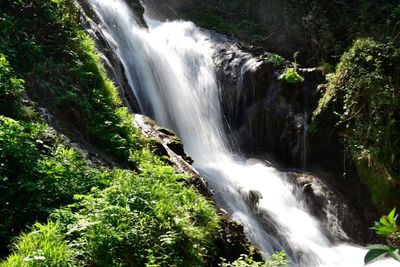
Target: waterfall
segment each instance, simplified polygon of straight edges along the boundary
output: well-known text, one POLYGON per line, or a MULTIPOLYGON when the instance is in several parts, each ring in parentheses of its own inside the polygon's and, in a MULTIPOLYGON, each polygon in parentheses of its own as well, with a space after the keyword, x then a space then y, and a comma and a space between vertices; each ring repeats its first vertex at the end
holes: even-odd
MULTIPOLYGON (((149 29, 142 29, 136 23, 126 4, 121 0, 88 0, 103 24, 103 31, 112 47, 114 48, 125 68, 128 81, 139 103, 141 111, 154 119, 163 126, 172 128, 182 140, 186 151, 194 160, 194 166, 207 180, 211 189, 215 192, 215 199, 219 206, 228 212, 230 216, 244 226, 246 234, 253 244, 261 249, 265 257, 279 250, 285 250, 291 259, 291 266, 341 266, 346 267, 363 266, 363 260, 366 250, 358 247, 345 244, 336 245, 331 243, 322 231, 318 221, 310 215, 300 193, 286 180, 285 174, 258 161, 233 154, 225 129, 219 100, 218 85, 215 72, 215 66, 212 59, 213 45, 211 38, 192 23, 183 21, 161 22, 148 19, 149 29)), ((370 266, 396 266, 393 260, 383 260, 370 266)))

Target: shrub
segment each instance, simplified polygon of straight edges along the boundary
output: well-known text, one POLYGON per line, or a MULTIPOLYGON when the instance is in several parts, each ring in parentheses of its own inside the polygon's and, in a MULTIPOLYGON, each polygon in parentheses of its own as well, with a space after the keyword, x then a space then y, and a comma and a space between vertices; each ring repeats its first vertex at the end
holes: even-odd
POLYGON ((304 81, 304 77, 298 74, 296 68, 286 68, 284 72, 277 78, 280 80, 287 81, 285 82, 293 84, 295 83, 299 83, 304 81))
POLYGON ((0 54, 0 114, 8 116, 19 116, 22 112, 22 94, 24 91, 24 81, 15 77, 12 69, 4 54, 0 54))
POLYGON ((396 212, 396 207, 386 216, 382 216, 379 221, 380 222, 375 222, 375 226, 373 228, 378 235, 385 236, 387 240, 388 245, 374 245, 368 246, 369 250, 364 259, 365 264, 367 264, 386 256, 389 256, 398 261, 400 261, 400 230, 396 222, 398 215, 396 212))
POLYGON ((265 261, 255 261, 253 258, 253 251, 248 255, 241 255, 241 257, 235 261, 231 263, 226 263, 224 260, 223 263, 219 266, 224 267, 287 267, 288 265, 288 260, 286 255, 283 251, 273 254, 265 261))
POLYGON ((73 249, 71 249, 63 239, 63 235, 61 235, 59 230, 58 225, 50 222, 46 225, 38 224, 38 223, 33 226, 30 232, 19 237, 14 249, 17 250, 7 258, 8 259, 0 264, 1 267, 12 267, 19 266, 34 267, 55 266, 64 267, 77 266, 70 263, 73 262, 72 254, 73 256, 73 249))
MULTIPOLYGON (((219 228, 219 218, 213 206, 191 188, 182 186, 179 181, 186 178, 176 174, 171 167, 163 166, 157 158, 148 158, 141 164, 141 174, 136 174, 131 171, 117 169, 108 173, 111 182, 109 187, 104 189, 94 188, 90 194, 75 196, 76 202, 52 214, 50 223, 44 228, 57 225, 56 235, 62 238, 70 249, 65 261, 72 265, 94 266, 142 266, 153 264, 159 266, 197 266, 204 265, 213 254, 213 243, 218 238, 219 228)), ((15 251, 3 264, 8 264, 29 255, 35 255, 38 245, 26 247, 21 245, 31 243, 33 233, 29 233, 18 240, 15 251)), ((37 243, 41 244, 46 241, 45 237, 39 235, 37 243)))
POLYGON ((272 53, 267 53, 266 57, 265 55, 265 60, 268 62, 272 63, 275 67, 280 67, 285 64, 285 59, 279 55, 272 53))
POLYGON ((359 174, 365 181, 372 192, 375 204, 384 210, 388 206, 392 206, 398 199, 399 194, 394 191, 393 181, 398 178, 400 170, 400 152, 397 148, 400 144, 400 79, 400 50, 391 43, 382 43, 369 39, 359 39, 354 44, 342 57, 335 73, 328 75, 328 82, 316 112, 316 116, 327 117, 334 123, 344 142, 347 150, 356 161, 359 174), (376 177, 382 181, 377 181, 376 177))
POLYGON ((0 236, 3 241, 1 250, 4 250, 10 238, 15 235, 28 224, 32 223, 36 220, 44 221, 49 214, 56 208, 72 202, 74 194, 81 194, 89 191, 92 186, 105 184, 107 179, 102 170, 89 167, 75 149, 65 146, 46 125, 41 123, 19 122, 12 119, 0 116, 0 219, 0 236))

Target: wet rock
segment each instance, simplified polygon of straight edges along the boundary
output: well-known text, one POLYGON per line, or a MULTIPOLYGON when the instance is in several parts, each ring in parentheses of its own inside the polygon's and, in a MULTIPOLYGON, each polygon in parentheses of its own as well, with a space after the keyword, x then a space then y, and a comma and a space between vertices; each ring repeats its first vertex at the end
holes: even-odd
POLYGON ((252 207, 256 207, 261 199, 262 199, 262 194, 258 191, 254 190, 250 190, 248 196, 248 201, 250 206, 252 207))
MULTIPOLYGON (((107 71, 108 76, 117 86, 121 98, 130 111, 140 113, 140 108, 138 102, 131 88, 125 75, 125 69, 122 63, 116 53, 114 47, 111 46, 107 40, 107 38, 102 31, 102 27, 104 27, 101 23, 95 12, 89 3, 85 0, 79 0, 79 3, 78 7, 80 10, 82 18, 82 27, 91 37, 95 41, 97 49, 101 56, 104 65, 107 71)), ((137 0, 127 0, 127 3, 132 6, 137 13, 136 16, 138 23, 147 28, 147 25, 144 20, 143 15, 144 10, 139 1, 137 0)))
POLYGON ((367 230, 370 226, 367 222, 363 213, 363 207, 358 206, 358 204, 353 202, 347 198, 341 193, 334 190, 321 179, 315 176, 309 174, 294 172, 290 172, 286 174, 288 181, 295 185, 294 190, 294 194, 300 194, 305 201, 310 212, 314 216, 321 222, 322 227, 329 238, 334 242, 356 242, 359 244, 366 244, 372 241, 370 232, 367 230))
MULTIPOLYGON (((221 226, 223 230, 220 234, 220 238, 216 240, 215 245, 219 250, 218 255, 223 258, 230 262, 235 261, 238 257, 240 255, 249 253, 250 246, 244 233, 243 226, 238 224, 230 219, 226 214, 223 214, 223 219, 221 222, 221 226)), ((208 266, 220 266, 220 259, 213 259, 208 266)), ((261 254, 257 251, 253 257, 256 260, 262 260, 261 254)))
POLYGON ((276 157, 292 166, 302 167, 306 157, 306 134, 311 114, 317 102, 316 95, 317 85, 325 79, 317 69, 298 69, 298 73, 305 76, 305 82, 301 83, 291 84, 278 80, 278 76, 283 70, 285 66, 277 67, 265 60, 264 52, 252 51, 251 46, 244 50, 243 45, 238 45, 231 41, 226 41, 216 45, 213 58, 217 68, 217 76, 221 85, 220 99, 224 114, 229 125, 229 129, 238 142, 242 151, 249 153, 268 151, 276 157), (243 52, 243 50, 252 52, 243 52))
POLYGON ((144 19, 144 14, 145 10, 139 0, 125 0, 128 5, 129 6, 130 6, 132 11, 135 13, 135 17, 140 26, 147 28, 148 27, 144 19))

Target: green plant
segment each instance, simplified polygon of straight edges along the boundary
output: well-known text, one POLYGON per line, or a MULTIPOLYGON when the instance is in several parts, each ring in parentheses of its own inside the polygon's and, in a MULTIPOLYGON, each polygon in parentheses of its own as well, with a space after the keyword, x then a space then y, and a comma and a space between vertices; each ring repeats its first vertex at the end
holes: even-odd
POLYGON ((371 191, 374 203, 381 211, 393 206, 399 201, 399 191, 395 185, 400 176, 400 152, 397 148, 400 144, 399 112, 400 104, 400 85, 399 74, 400 50, 392 43, 383 43, 370 39, 358 39, 353 45, 342 57, 334 73, 327 75, 328 82, 321 91, 323 95, 315 112, 314 120, 329 122, 345 145, 346 151, 356 162, 358 174, 371 191))
POLYGON ((277 252, 273 254, 265 261, 257 261, 253 259, 254 254, 254 250, 251 250, 249 254, 250 255, 241 255, 238 259, 231 263, 227 263, 223 258, 223 262, 219 265, 222 267, 287 267, 288 265, 288 260, 286 255, 283 251, 277 252))
POLYGON ((22 236, 18 238, 14 248, 15 252, 10 255, 6 261, 0 263, 0 267, 13 267, 17 266, 32 267, 38 267, 53 266, 66 267, 75 266, 72 256, 74 250, 68 246, 68 245, 63 239, 63 235, 60 233, 58 225, 50 222, 46 226, 38 223, 34 225, 29 233, 20 235, 22 236))
POLYGON ((9 63, 4 55, 0 53, 0 114, 10 116, 19 116, 22 112, 22 94, 24 91, 24 80, 16 78, 13 74, 13 71, 9 63))
POLYGON ((375 226, 371 228, 379 235, 386 237, 388 245, 382 245, 380 244, 368 246, 369 252, 365 255, 364 262, 366 264, 371 263, 371 262, 384 257, 389 256, 398 261, 400 261, 400 230, 397 225, 396 220, 398 216, 396 213, 396 208, 394 208, 389 214, 381 217, 379 221, 375 223, 375 226))
POLYGON ((288 83, 292 84, 297 83, 304 82, 304 77, 303 77, 297 72, 296 68, 286 68, 285 71, 277 78, 280 80, 286 81, 288 83))
POLYGON ((282 66, 285 62, 285 59, 279 55, 277 54, 271 53, 267 53, 266 57, 265 55, 265 60, 268 62, 272 63, 275 66, 273 67, 278 67, 282 66))
POLYGON ((395 208, 386 216, 382 216, 379 221, 375 223, 375 225, 372 229, 379 235, 385 236, 389 236, 390 234, 395 233, 398 229, 397 223, 396 222, 398 215, 397 213, 396 215, 396 208, 395 208))

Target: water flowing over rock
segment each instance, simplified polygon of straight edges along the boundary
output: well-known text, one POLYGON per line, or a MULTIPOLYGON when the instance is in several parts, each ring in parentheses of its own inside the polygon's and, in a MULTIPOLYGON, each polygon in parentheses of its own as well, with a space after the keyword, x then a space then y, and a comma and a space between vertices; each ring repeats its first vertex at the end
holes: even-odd
MULTIPOLYGON (((151 119, 143 115, 135 114, 135 123, 146 137, 152 138, 157 149, 156 153, 164 159, 167 157, 169 162, 177 172, 185 174, 190 177, 189 183, 194 186, 201 194, 211 199, 213 194, 209 189, 205 180, 193 167, 191 164, 191 159, 182 151, 177 152, 171 149, 171 144, 179 143, 183 146, 176 135, 171 131, 161 127, 158 125, 151 119)), ((220 210, 220 214, 222 218, 221 225, 223 230, 220 234, 220 238, 216 240, 216 245, 219 250, 218 256, 230 261, 235 260, 239 255, 249 253, 249 243, 243 232, 243 227, 231 220, 224 211, 220 210)), ((218 259, 214 261, 217 263, 218 259)))
MULTIPOLYGON (((101 31, 124 67, 126 78, 142 112, 156 120, 161 126, 173 129, 181 139, 186 152, 194 161, 194 167, 207 181, 217 204, 227 212, 229 216, 244 226, 244 231, 253 244, 261 249, 264 257, 283 248, 291 258, 291 266, 363 266, 363 257, 367 251, 356 246, 336 242, 335 238, 341 241, 347 238, 340 223, 334 224, 337 217, 329 210, 320 213, 309 208, 307 201, 318 202, 322 196, 300 179, 290 179, 290 176, 260 161, 245 158, 235 147, 237 139, 226 133, 230 123, 237 137, 248 135, 253 138, 258 136, 239 129, 253 118, 248 130, 255 131, 259 119, 266 115, 270 117, 293 113, 288 122, 282 126, 264 125, 257 134, 275 127, 279 131, 285 131, 286 124, 301 125, 301 118, 295 116, 308 110, 303 101, 296 103, 306 89, 283 85, 273 80, 269 73, 270 65, 257 59, 253 59, 249 53, 230 55, 231 46, 223 48, 210 34, 196 27, 193 23, 177 21, 164 23, 146 18, 149 29, 142 29, 124 1, 88 0, 102 25, 101 31), (339 227, 331 231, 336 233, 332 239, 324 229, 324 221, 320 222, 317 217, 329 216, 336 217, 326 219, 327 227, 339 227), (273 110, 266 110, 261 115, 251 112, 256 107, 263 107, 274 104, 273 110), (226 70, 235 75, 226 75, 224 83, 219 73, 224 65, 226 70), (221 53, 221 62, 216 65, 216 54, 221 53), (237 92, 226 91, 228 88, 237 92), (224 103, 226 97, 231 99, 224 103)), ((272 137, 266 142, 287 142, 288 137, 281 138, 272 137)), ((297 144, 279 145, 298 153, 297 144)), ((377 262, 374 266, 395 266, 392 261, 377 262)), ((171 147, 163 145, 159 153, 170 152, 171 147)), ((330 207, 324 203, 319 207, 330 207)), ((256 146, 258 141, 251 145, 256 146)))
POLYGON ((221 104, 230 129, 243 152, 252 154, 267 151, 292 166, 303 168, 305 164, 307 155, 306 133, 312 111, 315 107, 317 86, 323 79, 323 75, 316 69, 298 70, 306 78, 304 83, 291 84, 278 80, 278 74, 282 71, 282 67, 278 68, 266 60, 264 52, 254 57, 251 53, 243 52, 243 47, 231 41, 218 41, 222 42, 216 46, 213 56, 217 69, 217 76, 221 84, 221 104))

